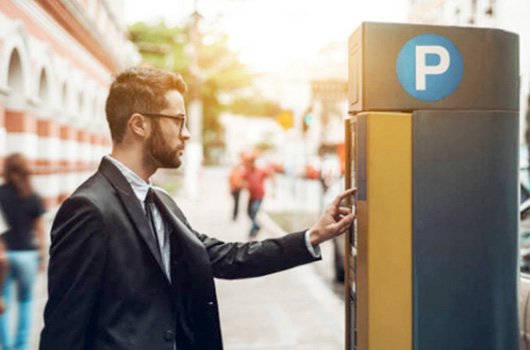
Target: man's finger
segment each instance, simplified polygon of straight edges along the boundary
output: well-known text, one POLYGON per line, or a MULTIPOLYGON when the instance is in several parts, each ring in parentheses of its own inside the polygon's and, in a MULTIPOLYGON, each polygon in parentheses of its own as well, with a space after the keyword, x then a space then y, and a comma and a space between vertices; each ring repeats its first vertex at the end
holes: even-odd
POLYGON ((343 207, 339 207, 337 213, 335 213, 334 217, 336 221, 338 221, 344 217, 348 215, 352 212, 351 209, 343 207))
POLYGON ((336 197, 332 204, 334 206, 338 208, 343 199, 354 194, 357 190, 357 188, 352 188, 343 192, 336 197))
POLYGON ((339 226, 339 230, 342 230, 346 228, 352 224, 356 216, 354 213, 350 213, 342 218, 337 224, 339 226))
POLYGON ((340 220, 333 224, 329 226, 329 230, 330 229, 337 234, 343 231, 352 224, 352 223, 355 218, 356 217, 354 213, 350 213, 350 214, 343 217, 340 220))
POLYGON ((353 211, 349 208, 345 207, 339 207, 338 209, 340 214, 343 215, 347 215, 351 213, 353 211))

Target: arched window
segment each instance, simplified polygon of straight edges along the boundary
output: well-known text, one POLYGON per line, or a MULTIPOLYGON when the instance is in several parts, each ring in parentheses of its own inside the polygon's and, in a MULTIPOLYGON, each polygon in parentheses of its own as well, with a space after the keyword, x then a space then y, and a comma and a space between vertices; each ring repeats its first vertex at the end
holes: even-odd
POLYGON ((90 107, 88 111, 89 113, 89 120, 90 120, 93 125, 94 123, 95 118, 96 119, 98 111, 96 91, 92 91, 91 97, 90 100, 90 107))
POLYGON ((71 118, 73 114, 77 113, 78 100, 78 96, 74 88, 71 83, 67 81, 66 84, 66 99, 64 103, 68 117, 69 118, 71 118))
POLYGON ((60 99, 59 103, 64 112, 65 111, 67 107, 67 100, 68 96, 67 87, 66 81, 62 86, 60 99))
POLYGON ((24 81, 24 74, 21 59, 18 50, 14 49, 11 54, 9 62, 8 77, 7 81, 10 91, 7 103, 7 108, 14 109, 23 109, 25 106, 24 81))
POLYGON ((75 109, 76 120, 77 118, 80 122, 83 119, 84 111, 83 95, 82 91, 79 91, 77 94, 77 105, 75 109))
POLYGON ((39 82, 39 90, 38 92, 39 98, 43 107, 47 107, 51 104, 50 97, 51 96, 50 89, 50 82, 47 74, 45 69, 42 69, 41 72, 39 82))

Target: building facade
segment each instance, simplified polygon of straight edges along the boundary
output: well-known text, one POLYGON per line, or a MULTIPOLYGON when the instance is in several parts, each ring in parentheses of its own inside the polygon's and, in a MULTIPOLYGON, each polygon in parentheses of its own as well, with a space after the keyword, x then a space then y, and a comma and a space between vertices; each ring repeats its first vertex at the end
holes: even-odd
POLYGON ((306 133, 308 134, 309 138, 317 141, 313 150, 313 154, 322 153, 318 151, 322 146, 339 144, 344 143, 344 121, 347 116, 348 104, 348 84, 346 81, 337 79, 328 79, 324 80, 315 80, 311 82, 311 111, 315 118, 313 125, 309 126, 306 133))
POLYGON ((53 208, 60 203, 85 179, 94 171, 102 155, 110 149, 111 141, 105 116, 104 107, 112 73, 136 62, 138 56, 133 45, 127 39, 127 29, 122 17, 123 0, 1 0, 0 5, 0 165, 6 156, 14 152, 23 153, 31 162, 35 189, 43 197, 47 208, 53 208))
POLYGON ((526 0, 410 0, 409 22, 414 23, 440 25, 453 25, 498 28, 517 33, 520 37, 520 88, 521 98, 520 102, 521 114, 520 140, 522 144, 528 144, 530 140, 530 134, 527 129, 529 124, 530 84, 530 22, 528 18, 530 11, 530 1, 526 0))

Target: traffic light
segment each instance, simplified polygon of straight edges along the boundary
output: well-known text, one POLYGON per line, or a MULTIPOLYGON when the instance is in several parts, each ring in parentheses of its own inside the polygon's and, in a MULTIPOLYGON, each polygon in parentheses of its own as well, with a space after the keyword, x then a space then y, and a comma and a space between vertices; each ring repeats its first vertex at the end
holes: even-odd
POLYGON ((303 131, 304 133, 308 130, 314 119, 314 118, 313 114, 309 111, 304 115, 303 122, 303 131))

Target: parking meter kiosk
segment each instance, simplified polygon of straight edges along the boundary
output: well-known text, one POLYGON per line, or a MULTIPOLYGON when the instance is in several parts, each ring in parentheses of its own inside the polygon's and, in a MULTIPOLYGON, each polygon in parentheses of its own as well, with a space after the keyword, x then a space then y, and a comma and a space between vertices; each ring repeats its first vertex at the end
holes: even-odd
POLYGON ((356 227, 347 238, 350 248, 346 255, 347 333, 347 350, 461 350, 467 349, 518 350, 517 278, 519 91, 518 36, 501 30, 400 24, 364 23, 349 38, 349 119, 346 124, 346 140, 348 144, 347 184, 359 188, 356 196, 357 220, 356 227))

